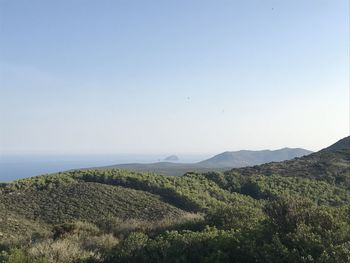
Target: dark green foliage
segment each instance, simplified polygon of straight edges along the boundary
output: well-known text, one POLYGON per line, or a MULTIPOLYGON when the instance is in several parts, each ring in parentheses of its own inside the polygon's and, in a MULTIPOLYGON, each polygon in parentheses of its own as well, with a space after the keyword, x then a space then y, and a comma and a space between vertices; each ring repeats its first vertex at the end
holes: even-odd
POLYGON ((349 247, 350 233, 349 219, 340 208, 331 209, 326 207, 318 207, 306 200, 301 199, 297 200, 287 197, 273 201, 266 205, 267 220, 249 229, 232 229, 220 230, 213 228, 208 228, 200 232, 186 231, 173 231, 162 234, 154 239, 150 239, 143 235, 133 235, 130 241, 128 237, 116 250, 108 262, 284 262, 288 263, 303 262, 335 262, 334 257, 342 262, 346 262, 350 255, 349 247))
POLYGON ((63 223, 65 224, 55 225, 52 230, 53 234, 53 239, 55 239, 55 240, 72 234, 77 231, 77 227, 76 224, 72 223, 63 223))
POLYGON ((117 170, 81 170, 36 177, 0 185, 0 263, 32 262, 37 263, 101 263, 130 262, 184 262, 289 263, 350 263, 350 195, 348 180, 349 151, 336 145, 318 153, 291 161, 233 170, 224 173, 212 172, 203 174, 189 173, 179 177, 162 176, 149 173, 140 173, 117 170))
POLYGON ((222 188, 232 192, 237 192, 246 195, 248 195, 256 199, 274 199, 280 196, 286 195, 299 196, 305 197, 321 205, 341 206, 350 203, 350 192, 343 188, 332 185, 323 181, 314 180, 300 177, 287 177, 275 175, 268 176, 258 175, 245 176, 237 173, 228 172, 224 174, 220 173, 208 173, 204 174, 205 177, 217 183, 222 188))
POLYGON ((179 216, 184 212, 177 208, 161 201, 157 196, 144 192, 117 186, 112 186, 104 184, 86 182, 76 182, 69 184, 58 184, 53 188, 48 189, 22 188, 0 196, 0 202, 4 203, 6 211, 12 211, 29 219, 43 221, 49 223, 60 223, 68 221, 81 220, 86 220, 90 222, 95 222, 102 218, 114 216, 124 219, 131 218, 136 218, 148 220, 160 219, 166 217, 174 217, 179 216), (12 206, 15 202, 16 206, 12 206))
POLYGON ((208 211, 205 218, 208 225, 215 226, 221 229, 227 229, 225 230, 232 229, 251 228, 257 224, 261 218, 256 215, 255 211, 248 207, 244 206, 238 206, 220 205, 208 211))
MULTIPOLYGON (((224 171, 228 169, 228 167, 223 167, 219 166, 214 168, 212 167, 207 167, 203 166, 198 163, 190 163, 192 164, 184 163, 161 162, 157 163, 144 164, 142 163, 123 164, 104 167, 98 169, 104 170, 117 169, 122 170, 126 170, 132 172, 144 172, 155 173, 161 175, 180 176, 189 171, 197 172, 200 173, 207 172, 215 170, 216 171, 224 171)), ((230 168, 234 166, 229 166, 230 168)))
POLYGON ((329 183, 332 185, 336 185, 350 189, 350 147, 347 148, 329 151, 325 150, 299 158, 282 162, 274 162, 252 167, 234 169, 226 173, 233 174, 237 173, 245 176, 260 175, 264 175, 268 176, 272 175, 276 175, 292 177, 297 177, 321 180, 329 183))
POLYGON ((10 251, 6 252, 2 252, 0 255, 0 263, 34 263, 32 262, 39 263, 44 263, 48 261, 37 259, 36 259, 28 254, 25 250, 21 249, 11 249, 10 251))
POLYGON ((110 170, 106 171, 96 170, 89 170, 85 171, 76 171, 71 175, 87 182, 97 182, 101 183, 121 186, 146 191, 161 196, 163 200, 182 209, 189 211, 203 211, 221 204, 240 204, 259 208, 259 203, 252 198, 235 193, 231 193, 223 189, 200 174, 194 173, 188 173, 181 177, 163 176, 147 173, 139 173, 127 172, 119 170, 110 170))
POLYGON ((300 262, 320 262, 321 258, 330 257, 333 252, 332 248, 336 244, 341 244, 346 245, 350 239, 350 220, 347 214, 348 207, 339 208, 321 207, 316 206, 309 201, 299 198, 282 197, 268 204, 265 210, 269 218, 270 230, 274 232, 279 241, 284 247, 288 248, 290 254, 297 258, 300 258, 300 262))

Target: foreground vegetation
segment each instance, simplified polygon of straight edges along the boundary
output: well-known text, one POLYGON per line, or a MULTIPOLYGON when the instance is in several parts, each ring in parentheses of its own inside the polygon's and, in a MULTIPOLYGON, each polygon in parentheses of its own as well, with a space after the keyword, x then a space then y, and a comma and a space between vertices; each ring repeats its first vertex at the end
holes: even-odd
POLYGON ((327 262, 341 263, 350 262, 350 192, 347 184, 350 155, 347 142, 341 147, 337 146, 306 157, 294 160, 289 171, 281 168, 289 165, 285 162, 242 169, 236 169, 226 172, 190 173, 177 177, 117 170, 81 170, 24 179, 0 186, 0 262, 18 263, 35 262, 47 263, 52 262, 96 262, 282 262, 327 262), (305 171, 305 177, 298 172, 294 177, 291 171, 305 171), (331 163, 329 170, 323 162, 331 163), (316 176, 317 166, 320 174, 316 176))

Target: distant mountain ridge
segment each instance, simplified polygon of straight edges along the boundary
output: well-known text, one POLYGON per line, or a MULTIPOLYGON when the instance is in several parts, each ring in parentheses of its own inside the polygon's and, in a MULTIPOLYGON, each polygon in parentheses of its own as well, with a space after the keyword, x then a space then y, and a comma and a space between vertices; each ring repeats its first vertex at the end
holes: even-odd
POLYGON ((283 148, 276 150, 267 150, 253 151, 249 150, 229 151, 216 155, 211 158, 195 163, 184 163, 162 162, 144 164, 140 163, 135 163, 121 164, 104 167, 100 167, 100 169, 114 168, 142 172, 153 172, 158 174, 171 175, 182 175, 188 171, 207 172, 212 170, 223 171, 230 169, 263 164, 265 163, 283 161, 307 155, 313 152, 300 148, 283 148))
POLYGON ((167 157, 163 160, 166 161, 179 161, 179 160, 178 156, 174 155, 171 155, 167 157))
POLYGON ((226 152, 219 154, 209 159, 199 162, 199 164, 208 167, 240 167, 244 166, 257 165, 274 161, 283 161, 310 154, 313 152, 300 148, 283 148, 276 150, 263 150, 257 151, 245 150, 226 152))

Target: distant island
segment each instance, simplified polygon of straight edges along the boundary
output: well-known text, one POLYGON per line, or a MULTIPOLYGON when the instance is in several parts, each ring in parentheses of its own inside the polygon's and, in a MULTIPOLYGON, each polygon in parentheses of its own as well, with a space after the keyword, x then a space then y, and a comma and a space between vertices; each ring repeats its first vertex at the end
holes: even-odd
POLYGON ((131 163, 114 165, 103 167, 99 167, 99 169, 104 169, 115 168, 132 171, 145 172, 151 172, 159 174, 168 175, 179 176, 189 171, 201 172, 218 171, 223 171, 234 168, 238 168, 263 164, 271 162, 277 162, 289 160, 311 154, 312 151, 300 148, 283 148, 276 150, 265 150, 253 151, 249 150, 231 151, 224 152, 197 163, 185 163, 173 162, 178 160, 177 156, 173 155, 166 157, 163 162, 149 163, 131 163))
POLYGON ((163 160, 166 161, 179 161, 179 160, 178 156, 174 155, 171 155, 167 157, 163 160))

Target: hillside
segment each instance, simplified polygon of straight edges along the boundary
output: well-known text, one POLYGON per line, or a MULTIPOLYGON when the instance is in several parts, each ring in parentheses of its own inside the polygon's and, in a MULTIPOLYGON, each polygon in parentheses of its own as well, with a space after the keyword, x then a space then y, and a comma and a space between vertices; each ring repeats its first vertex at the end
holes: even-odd
POLYGON ((5 190, 5 194, 0 197, 0 202, 4 204, 4 209, 15 213, 28 219, 37 220, 47 223, 60 223, 77 220, 86 220, 90 222, 95 222, 100 218, 117 217, 123 219, 135 218, 145 220, 156 220, 173 217, 178 218, 185 212, 159 199, 161 197, 145 192, 117 186, 88 182, 75 182, 70 184, 59 183, 52 187, 39 188, 31 187, 26 189, 10 190, 5 190))
POLYGON ((321 152, 337 152, 335 151, 350 149, 350 136, 349 136, 340 140, 328 147, 321 150, 321 152))
MULTIPOLYGON (((220 204, 230 203, 243 206, 247 208, 256 209, 258 214, 260 208, 254 200, 236 193, 231 193, 220 188, 215 184, 198 175, 190 175, 179 177, 166 177, 150 174, 131 173, 118 170, 103 171, 99 170, 89 170, 85 171, 75 171, 36 177, 20 180, 7 184, 3 184, 0 188, 0 206, 5 213, 2 220, 8 222, 17 218, 22 218, 33 223, 33 227, 42 223, 46 225, 59 224, 67 222, 82 221, 99 224, 101 219, 116 218, 121 221, 134 220, 150 222, 164 220, 181 222, 181 218, 186 218, 191 213, 197 213, 220 204)), ((0 232, 0 239, 8 237, 3 233, 8 231, 0 232)))
POLYGON ((346 137, 332 145, 320 151, 303 157, 281 162, 274 162, 251 167, 233 169, 227 174, 232 174, 237 173, 245 176, 260 175, 274 175, 300 177, 321 180, 337 185, 344 186, 350 189, 350 137, 346 137))
POLYGON ((257 151, 246 151, 246 150, 231 152, 225 152, 203 161, 196 163, 184 163, 160 162, 147 164, 135 163, 114 165, 100 168, 101 169, 108 169, 113 168, 141 172, 152 172, 158 174, 178 176, 190 171, 197 172, 221 171, 224 171, 236 167, 243 167, 271 162, 274 161, 280 161, 292 159, 296 157, 300 157, 311 153, 311 151, 299 148, 285 148, 273 151, 269 150, 257 151))
POLYGON ((149 172, 161 175, 176 176, 180 176, 188 172, 209 172, 213 170, 218 171, 224 171, 228 169, 223 167, 217 168, 213 168, 205 167, 195 163, 185 163, 163 162, 158 162, 156 163, 143 164, 141 163, 135 163, 115 165, 103 167, 99 167, 98 169, 119 169, 132 171, 137 172, 149 172))
POLYGON ((28 178, 0 185, 0 263, 89 263, 144 262, 232 262, 240 263, 279 262, 293 263, 297 262, 348 263, 350 259, 350 189, 347 184, 350 153, 346 139, 318 152, 296 159, 231 170, 223 173, 214 171, 202 173, 189 172, 181 176, 167 176, 114 169, 95 169, 71 171, 28 178))

